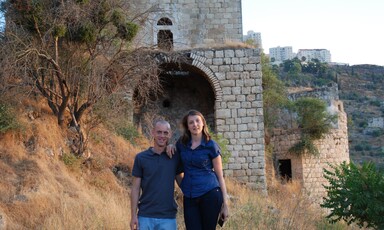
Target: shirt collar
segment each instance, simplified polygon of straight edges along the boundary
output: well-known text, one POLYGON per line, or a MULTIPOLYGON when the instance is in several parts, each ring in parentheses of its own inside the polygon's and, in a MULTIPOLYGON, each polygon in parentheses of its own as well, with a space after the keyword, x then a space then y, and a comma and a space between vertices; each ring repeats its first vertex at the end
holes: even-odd
MULTIPOLYGON (((202 145, 200 146, 204 146, 205 148, 206 145, 206 143, 203 137, 201 140, 201 142, 199 146, 202 145)), ((189 140, 188 145, 188 147, 191 147, 192 145, 192 140, 189 140)))
POLYGON ((165 152, 164 150, 161 154, 157 154, 157 153, 153 151, 153 147, 149 147, 149 149, 148 149, 151 153, 151 155, 161 155, 165 153, 165 152))

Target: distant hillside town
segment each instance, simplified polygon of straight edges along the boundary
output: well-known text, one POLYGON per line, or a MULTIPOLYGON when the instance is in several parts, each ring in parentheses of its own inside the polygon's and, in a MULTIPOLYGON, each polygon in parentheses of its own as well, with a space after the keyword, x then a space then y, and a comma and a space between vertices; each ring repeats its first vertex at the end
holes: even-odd
MULTIPOLYGON (((317 59, 321 62, 332 64, 345 65, 349 65, 345 63, 331 63, 331 54, 329 50, 325 49, 299 49, 297 53, 293 53, 292 46, 286 46, 282 47, 278 46, 279 47, 275 47, 269 48, 269 55, 271 64, 278 64, 282 63, 286 60, 292 59, 296 57, 303 61, 309 61, 313 59, 317 59)), ((251 40, 257 47, 262 48, 262 41, 260 32, 255 32, 251 30, 246 33, 248 34, 243 36, 243 41, 247 41, 251 40)))

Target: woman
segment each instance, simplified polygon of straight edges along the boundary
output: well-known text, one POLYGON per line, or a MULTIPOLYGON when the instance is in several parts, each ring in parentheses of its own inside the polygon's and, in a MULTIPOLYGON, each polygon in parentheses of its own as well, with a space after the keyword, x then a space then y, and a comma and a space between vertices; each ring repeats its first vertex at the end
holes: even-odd
POLYGON ((227 195, 226 187, 223 175, 222 164, 222 159, 220 153, 220 149, 217 143, 211 139, 205 118, 201 113, 195 110, 190 110, 182 120, 183 134, 176 144, 176 149, 180 153, 184 169, 184 177, 182 181, 181 186, 184 196, 183 202, 184 206, 184 219, 187 230, 214 230, 218 221, 219 215, 223 222, 228 219, 228 208, 226 199, 227 195))

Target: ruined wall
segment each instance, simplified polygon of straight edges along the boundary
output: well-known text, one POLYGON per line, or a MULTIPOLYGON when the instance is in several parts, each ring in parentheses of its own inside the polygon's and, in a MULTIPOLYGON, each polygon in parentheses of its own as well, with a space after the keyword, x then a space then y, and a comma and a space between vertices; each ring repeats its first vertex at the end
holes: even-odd
MULTIPOLYGON (((300 140, 300 132, 289 130, 277 130, 273 133, 272 142, 274 147, 273 151, 275 158, 275 162, 282 159, 291 159, 292 175, 292 179, 297 180, 302 182, 303 188, 316 204, 320 204, 322 201, 322 197, 326 196, 326 192, 322 185, 327 183, 327 181, 323 176, 323 169, 330 169, 329 164, 338 164, 344 161, 349 162, 348 132, 347 129, 347 117, 341 101, 332 101, 332 106, 339 109, 337 125, 322 139, 314 142, 320 153, 318 156, 306 155, 299 156, 295 154, 288 153, 289 148, 291 147, 300 140)), ((268 165, 268 167, 273 167, 273 165, 268 165)))
POLYGON ((135 0, 131 7, 137 7, 136 12, 144 12, 151 8, 152 13, 149 15, 149 19, 145 25, 141 27, 140 33, 137 39, 140 43, 150 47, 157 44, 158 32, 161 30, 170 30, 173 35, 174 46, 175 50, 195 48, 198 47, 207 47, 218 44, 223 44, 226 40, 237 41, 242 41, 242 25, 241 0, 232 1, 224 0, 162 0, 158 1, 150 0, 145 1, 141 0, 135 0), (157 25, 157 22, 164 17, 168 18, 172 21, 172 25, 157 25))
MULTIPOLYGON (((266 191, 265 163, 264 154, 264 124, 262 94, 262 82, 260 49, 228 48, 221 49, 204 49, 183 51, 189 58, 183 63, 171 64, 179 61, 165 57, 162 66, 179 66, 181 72, 187 72, 183 75, 166 76, 172 78, 180 78, 180 80, 167 81, 177 87, 168 88, 164 87, 163 97, 154 102, 156 110, 150 110, 152 114, 156 114, 164 117, 171 122, 172 127, 178 127, 175 123, 183 117, 188 110, 193 109, 201 110, 212 128, 215 127, 215 131, 229 140, 228 149, 232 155, 224 169, 225 176, 230 176, 256 189, 266 191), (162 100, 166 98, 171 106, 163 106, 162 100), (183 104, 183 100, 189 105, 195 107, 187 107, 183 104), (211 104, 208 100, 212 100, 212 108, 205 106, 211 104), (201 99, 208 103, 198 103, 201 99), (197 79, 202 78, 206 81, 201 81, 197 79), (194 94, 188 92, 195 92, 194 94)), ((145 107, 139 111, 149 111, 145 107)), ((143 114, 136 114, 137 117, 143 117, 143 114)))

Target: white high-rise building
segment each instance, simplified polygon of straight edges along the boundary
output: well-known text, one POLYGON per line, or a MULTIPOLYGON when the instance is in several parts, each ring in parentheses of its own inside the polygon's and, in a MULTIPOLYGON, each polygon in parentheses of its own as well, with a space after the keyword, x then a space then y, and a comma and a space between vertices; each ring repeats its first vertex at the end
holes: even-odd
POLYGON ((243 40, 244 42, 248 40, 253 40, 255 45, 259 48, 262 48, 262 44, 261 33, 259 32, 255 32, 251 30, 246 33, 248 34, 243 36, 243 40))
POLYGON ((303 57, 305 57, 305 61, 310 61, 313 59, 317 59, 321 62, 330 63, 331 61, 331 54, 329 50, 323 49, 299 49, 296 57, 303 61, 303 57))
POLYGON ((291 59, 294 57, 294 53, 292 51, 292 47, 290 46, 282 47, 278 46, 278 47, 269 48, 269 54, 271 62, 271 63, 276 64, 282 63, 283 61, 291 59))

